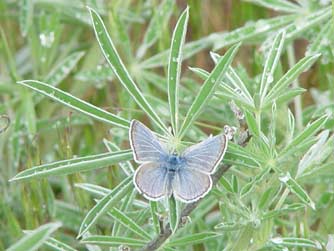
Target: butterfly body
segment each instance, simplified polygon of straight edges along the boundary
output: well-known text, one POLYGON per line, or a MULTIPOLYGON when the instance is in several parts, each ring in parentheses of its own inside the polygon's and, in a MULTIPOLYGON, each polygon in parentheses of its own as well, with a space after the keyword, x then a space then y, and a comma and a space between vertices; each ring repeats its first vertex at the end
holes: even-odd
POLYGON ((134 175, 134 183, 137 190, 150 200, 158 200, 164 197, 173 195, 179 200, 187 203, 195 201, 205 196, 211 190, 212 184, 211 174, 215 171, 223 157, 227 146, 227 137, 223 134, 209 138, 188 148, 181 154, 168 152, 165 147, 146 126, 134 119, 131 123, 129 134, 131 147, 133 151, 135 161, 140 164, 134 175))

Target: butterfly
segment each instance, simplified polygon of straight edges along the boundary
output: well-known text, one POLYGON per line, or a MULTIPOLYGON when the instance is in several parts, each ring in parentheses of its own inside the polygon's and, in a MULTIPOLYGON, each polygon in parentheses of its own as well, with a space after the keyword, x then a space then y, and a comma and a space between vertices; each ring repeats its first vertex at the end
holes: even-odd
POLYGON ((186 203, 194 202, 203 197, 212 189, 212 179, 210 175, 214 173, 217 167, 223 158, 227 147, 228 141, 227 136, 223 134, 208 138, 205 140, 186 149, 180 154, 173 152, 169 152, 153 133, 150 129, 140 122, 136 120, 132 120, 130 126, 129 137, 134 159, 140 165, 135 172, 133 179, 134 184, 136 188, 143 196, 149 200, 156 201, 172 195, 177 199, 186 203))

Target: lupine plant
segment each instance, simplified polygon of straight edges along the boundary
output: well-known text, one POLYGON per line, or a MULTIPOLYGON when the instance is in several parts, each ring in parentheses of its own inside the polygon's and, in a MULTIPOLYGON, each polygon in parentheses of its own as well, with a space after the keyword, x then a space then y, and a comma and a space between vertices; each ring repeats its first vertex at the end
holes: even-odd
MULTIPOLYGON (((0 233, 0 248, 13 251, 26 250, 214 250, 334 250, 333 148, 333 45, 334 17, 330 1, 248 0, 240 3, 240 10, 253 14, 254 20, 224 32, 211 31, 208 35, 201 35, 191 42, 187 38, 199 25, 202 6, 198 1, 188 1, 189 7, 180 7, 173 0, 153 1, 70 1, 24 1, 4 1, 0 2, 0 21, 1 49, 0 66, 4 69, 0 76, 0 154, 1 158, 0 233), (213 188, 203 199, 190 203, 183 203, 171 197, 158 201, 149 201, 137 192, 133 183, 133 175, 138 165, 134 162, 128 136, 131 119, 136 119, 147 125, 162 140, 176 147, 184 148, 213 135, 225 132, 231 138, 225 155, 216 172, 212 174, 213 188), (198 53, 206 59, 207 65, 189 63, 198 53), (19 39, 11 34, 11 27, 20 32, 19 39)), ((239 18, 239 5, 230 13, 239 18)), ((219 5, 227 5, 228 1, 220 1, 219 5)))

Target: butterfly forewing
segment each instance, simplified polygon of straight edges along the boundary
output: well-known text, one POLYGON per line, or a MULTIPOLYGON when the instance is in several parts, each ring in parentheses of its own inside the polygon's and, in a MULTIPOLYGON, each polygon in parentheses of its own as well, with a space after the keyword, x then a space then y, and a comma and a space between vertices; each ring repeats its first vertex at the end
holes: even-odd
POLYGON ((205 196, 210 190, 212 186, 212 181, 210 175, 206 174, 189 169, 181 169, 175 176, 173 180, 173 192, 175 197, 180 200, 187 203, 196 201, 201 198, 205 196))
POLYGON ((134 154, 134 158, 136 162, 148 162, 152 161, 156 162, 160 161, 161 157, 167 154, 158 140, 148 128, 144 125, 138 121, 134 120, 131 123, 129 132, 131 147, 134 154))
POLYGON ((185 150, 183 156, 186 160, 186 168, 192 169, 203 173, 212 174, 215 170, 218 165, 222 160, 226 150, 228 141, 225 135, 221 134, 216 136, 209 138, 197 144, 192 146, 185 150))
POLYGON ((158 200, 165 196, 168 192, 167 189, 167 170, 160 167, 159 163, 151 162, 143 163, 136 171, 134 177, 134 183, 138 191, 144 195, 147 199, 154 200, 158 200))

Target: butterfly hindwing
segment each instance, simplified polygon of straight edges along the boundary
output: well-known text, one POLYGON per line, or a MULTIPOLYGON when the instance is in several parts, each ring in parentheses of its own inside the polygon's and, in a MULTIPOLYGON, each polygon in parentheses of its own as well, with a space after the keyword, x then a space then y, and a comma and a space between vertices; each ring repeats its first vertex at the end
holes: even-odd
POLYGON ((134 120, 131 122, 129 134, 131 147, 133 151, 135 161, 140 163, 153 161, 154 162, 159 162, 162 156, 164 156, 167 154, 158 140, 148 128, 137 120, 134 120))
POLYGON ((212 181, 211 177, 207 174, 202 173, 194 170, 188 169, 183 169, 176 173, 173 182, 173 193, 176 198, 184 202, 188 203, 196 201, 204 196, 211 190, 212 186, 212 181))
POLYGON ((168 178, 166 169, 160 167, 159 163, 152 162, 148 162, 142 164, 136 171, 134 177, 134 183, 138 191, 144 195, 147 199, 152 200, 158 200, 165 196, 167 192, 167 178, 168 178))
POLYGON ((182 154, 185 159, 187 164, 186 168, 194 170, 208 174, 214 173, 216 168, 223 158, 226 150, 228 141, 226 135, 221 134, 213 137, 210 137, 207 139, 186 149, 184 153, 182 154))

